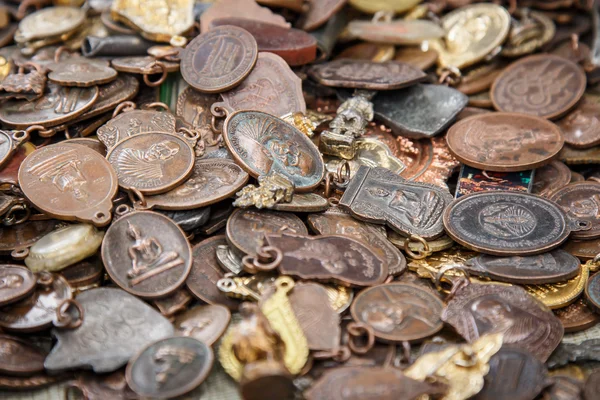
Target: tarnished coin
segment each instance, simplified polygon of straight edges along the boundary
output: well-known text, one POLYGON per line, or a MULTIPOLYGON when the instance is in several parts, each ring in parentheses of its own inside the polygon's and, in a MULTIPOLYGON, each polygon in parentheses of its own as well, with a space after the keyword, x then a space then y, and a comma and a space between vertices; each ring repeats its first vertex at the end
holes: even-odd
POLYGON ((597 399, 600 394, 600 371, 596 371, 589 375, 585 384, 585 387, 583 392, 584 400, 593 400, 597 399))
POLYGON ((541 118, 521 114, 499 113, 488 113, 470 117, 459 121, 450 128, 446 137, 449 149, 458 160, 469 166, 490 171, 521 171, 536 168, 548 163, 557 156, 563 146, 564 141, 560 129, 554 124, 541 118))
POLYGON ((589 307, 584 299, 581 299, 565 307, 554 310, 555 315, 559 318, 564 327, 565 333, 570 333, 582 331, 592 327, 600 322, 600 315, 596 313, 589 307))
POLYGON ((224 106, 233 111, 248 110, 256 110, 279 117, 289 113, 306 112, 306 105, 302 91, 302 80, 296 75, 282 58, 274 54, 261 52, 252 71, 238 87, 220 94, 224 101, 217 104, 224 106))
POLYGON ((183 285, 191 269, 192 262, 190 245, 183 231, 170 219, 158 213, 145 211, 129 213, 121 217, 110 226, 106 233, 101 250, 102 258, 106 269, 112 280, 119 286, 130 293, 146 299, 153 299, 167 296, 183 285))
POLYGON ((49 80, 63 86, 67 86, 88 87, 108 83, 117 78, 117 71, 109 67, 107 61, 91 59, 80 57, 52 64, 48 67, 51 71, 48 75, 49 80))
POLYGON ((7 331, 21 332, 25 333, 41 331, 51 327, 56 318, 56 310, 64 300, 71 299, 72 295, 71 288, 65 279, 58 275, 52 275, 52 282, 46 287, 37 287, 33 294, 18 302, 11 304, 0 309, 0 327, 7 331))
POLYGON ((301 192, 309 191, 319 185, 324 175, 324 163, 320 152, 308 137, 293 126, 274 116, 259 111, 239 111, 228 115, 223 128, 223 135, 226 144, 238 164, 254 177, 275 172, 281 173, 294 183, 296 191, 301 192))
POLYGON ((588 221, 591 225, 591 229, 572 233, 571 237, 574 239, 594 239, 600 237, 600 183, 592 182, 578 182, 567 185, 553 193, 551 200, 555 202, 564 210, 568 217, 582 221, 588 221))
POLYGON ((216 253, 219 246, 223 246, 227 244, 226 238, 222 235, 217 235, 207 239, 195 245, 192 249, 192 257, 193 261, 192 268, 186 282, 186 286, 195 297, 211 305, 222 305, 233 311, 237 310, 239 302, 227 296, 217 288, 217 282, 225 276, 225 273, 220 266, 216 253))
POLYGON ((580 264, 579 260, 565 251, 559 249, 551 252, 530 256, 513 256, 499 257, 482 254, 474 258, 469 259, 466 263, 469 272, 475 275, 490 278, 496 281, 506 282, 520 284, 539 284, 561 282, 572 278, 576 276, 580 273, 580 264))
POLYGON ((542 361, 546 361, 563 337, 563 327, 557 317, 543 304, 531 296, 522 287, 493 284, 480 284, 472 283, 459 290, 448 303, 442 314, 442 320, 454 327, 458 333, 471 343, 484 335, 494 333, 503 333, 503 343, 526 349, 542 361))
POLYGON ((59 273, 67 280, 71 287, 75 289, 88 287, 91 285, 98 284, 102 278, 104 273, 103 263, 99 257, 92 257, 77 263, 62 270, 59 273))
POLYGON ((24 267, 16 265, 8 265, 0 265, 0 306, 4 306, 18 301, 30 295, 35 289, 37 280, 34 274, 28 269, 24 267))
POLYGON ((559 189, 567 185, 571 181, 572 173, 570 169, 561 161, 554 160, 540 168, 536 169, 535 173, 532 193, 540 195, 544 197, 550 198, 553 193, 559 189))
POLYGON ((589 148, 600 144, 600 99, 596 96, 591 96, 585 95, 574 110, 573 110, 563 118, 556 122, 561 129, 566 143, 576 148, 589 148))
POLYGON ((110 150, 119 142, 128 137, 143 133, 152 132, 157 132, 174 133, 177 128, 177 122, 175 116, 169 112, 150 110, 131 110, 122 113, 111 119, 97 130, 97 135, 100 141, 110 150))
POLYGON ((223 334, 228 327, 231 316, 229 309, 221 305, 205 305, 203 306, 197 306, 186 311, 178 315, 173 322, 176 332, 183 336, 193 337, 211 347, 223 334))
POLYGON ((199 340, 189 337, 173 337, 160 340, 148 346, 130 360, 127 366, 126 373, 127 382, 133 391, 142 397, 161 398, 170 398, 182 395, 189 392, 197 387, 208 377, 214 361, 214 356, 211 348, 199 340))
POLYGON ((371 286, 383 283, 388 275, 387 262, 379 257, 373 250, 362 242, 350 237, 338 235, 300 236, 287 234, 280 235, 266 235, 266 242, 281 251, 282 259, 278 268, 282 274, 300 277, 300 278, 334 282, 346 286, 371 286))
POLYGON ((395 282, 366 289, 359 293, 355 298, 350 310, 355 321, 365 324, 373 328, 375 337, 385 342, 399 343, 405 341, 417 342, 433 335, 442 329, 443 325, 441 318, 442 311, 444 307, 443 302, 431 291, 415 285, 395 282))
MULTIPOLYGON (((552 250, 564 242, 572 231, 582 229, 575 222, 568 219, 560 207, 547 199, 534 195, 515 192, 481 192, 466 195, 456 200, 446 208, 443 219, 444 225, 447 233, 453 240, 470 249, 493 255, 511 255, 518 254, 522 256, 539 254, 552 250)), ((582 225, 589 226, 585 221, 581 221, 582 225)))
POLYGON ((36 208, 48 215, 65 220, 77 220, 85 222, 90 222, 98 226, 105 226, 111 221, 111 215, 112 201, 118 191, 118 180, 114 170, 103 156, 85 146, 64 142, 45 146, 30 154, 22 163, 19 170, 19 183, 23 192, 36 208))
POLYGON ((227 25, 214 28, 196 37, 186 46, 181 59, 181 73, 185 81, 200 92, 216 93, 223 92, 236 86, 251 72, 256 62, 258 54, 257 43, 253 36, 244 29, 234 26, 227 25))
POLYGON ((403 88, 412 85, 425 79, 426 75, 420 70, 410 65, 394 61, 379 63, 366 60, 355 60, 343 59, 313 66, 309 70, 309 75, 321 84, 327 86, 374 90, 391 90, 403 88))
POLYGON ((143 134, 127 137, 116 144, 109 152, 106 158, 117 173, 119 185, 122 189, 135 189, 144 194, 157 194, 164 193, 177 186, 191 175, 195 157, 193 148, 182 136, 159 132, 148 132, 143 134))
POLYGON ((526 350, 514 347, 502 347, 489 361, 489 371, 485 377, 485 381, 483 389, 472 399, 476 400, 530 400, 535 398, 547 384, 547 369, 543 363, 526 350))
POLYGON ((26 129, 34 125, 39 125, 46 128, 58 125, 79 116, 89 110, 94 104, 98 98, 99 90, 97 86, 86 88, 68 87, 62 86, 48 81, 44 95, 38 99, 33 101, 19 100, 7 100, 0 109, 0 120, 8 127, 19 129, 26 129))
POLYGON ((586 87, 586 77, 582 68, 575 63, 562 57, 548 54, 527 56, 509 65, 495 81, 491 89, 491 96, 494 106, 498 111, 522 113, 552 119, 563 115, 576 105, 583 95, 586 87))
POLYGON ((0 334, 0 372, 3 374, 17 376, 30 376, 35 374, 44 372, 44 363, 47 353, 40 348, 35 346, 29 341, 16 337, 0 334))
POLYGON ((212 105, 221 99, 218 94, 212 94, 199 92, 191 87, 187 87, 178 96, 176 107, 176 114, 187 122, 192 125, 193 128, 198 129, 209 126, 211 122, 212 115, 210 110, 212 105))
POLYGON ((600 239, 583 240, 579 240, 569 239, 562 248, 574 256, 584 261, 593 259, 596 255, 600 253, 600 239))
POLYGON ((587 304, 592 308, 595 312, 600 313, 600 273, 596 273, 589 278, 587 284, 585 288, 585 296, 587 304))
POLYGON ((146 204, 140 204, 140 209, 151 208, 169 210, 189 210, 207 206, 232 196, 246 184, 249 178, 248 174, 232 161, 224 159, 196 159, 194 164, 193 171, 189 178, 174 189, 160 195, 146 196, 143 200, 146 204))

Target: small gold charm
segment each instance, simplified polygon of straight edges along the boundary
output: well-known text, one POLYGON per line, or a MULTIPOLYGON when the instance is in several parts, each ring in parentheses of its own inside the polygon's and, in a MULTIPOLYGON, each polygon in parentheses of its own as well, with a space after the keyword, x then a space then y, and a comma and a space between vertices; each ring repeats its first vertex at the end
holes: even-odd
POLYGON ((253 206, 257 208, 271 208, 279 203, 288 203, 292 201, 294 189, 294 184, 286 177, 276 172, 273 172, 268 175, 262 175, 258 177, 259 187, 249 184, 236 194, 238 198, 233 203, 234 206, 243 208, 253 206))
POLYGON ((313 116, 306 115, 300 112, 296 112, 294 113, 289 113, 282 116, 281 119, 296 127, 296 128, 307 136, 311 138, 314 136, 314 131, 320 123, 318 118, 315 122, 312 117, 313 116))

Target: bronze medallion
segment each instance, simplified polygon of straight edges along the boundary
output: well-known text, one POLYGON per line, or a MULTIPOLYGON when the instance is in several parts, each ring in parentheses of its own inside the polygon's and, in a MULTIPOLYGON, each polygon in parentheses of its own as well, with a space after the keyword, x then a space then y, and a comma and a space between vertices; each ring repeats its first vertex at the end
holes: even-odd
POLYGON ((375 337, 384 342, 399 343, 405 341, 418 342, 433 335, 442 329, 443 323, 440 318, 444 306, 442 301, 431 291, 415 285, 395 282, 366 289, 359 293, 355 298, 350 310, 354 321, 368 325, 373 329, 375 337))
POLYGON ((442 220, 444 209, 452 202, 452 197, 448 192, 433 184, 411 182, 384 168, 372 168, 361 166, 351 180, 340 201, 340 206, 348 210, 355 217, 361 220, 381 224, 385 224, 397 232, 405 236, 418 235, 426 240, 434 239, 442 235, 444 230, 442 220))
POLYGON ((290 179, 299 193, 309 191, 319 185, 324 175, 324 164, 320 152, 308 137, 293 126, 274 116, 259 111, 239 111, 228 115, 223 128, 223 135, 226 144, 238 164, 254 177, 262 175, 267 175, 272 172, 277 172, 290 179))
POLYGON ((279 117, 289 113, 306 112, 306 105, 302 91, 302 80, 296 75, 282 58, 274 54, 268 53, 259 53, 257 61, 252 71, 238 87, 220 94, 224 102, 216 104, 234 111, 249 110, 259 111, 279 117))
POLYGON ((167 192, 188 178, 193 171, 195 157, 193 147, 181 136, 159 132, 148 132, 143 134, 127 137, 116 144, 108 153, 106 158, 115 170, 118 177, 119 185, 122 189, 135 189, 144 194, 158 194, 167 192))
POLYGON ((51 327, 56 318, 56 310, 60 305, 64 301, 72 298, 71 288, 65 279, 58 275, 52 275, 52 282, 49 286, 45 287, 38 286, 33 294, 18 302, 5 306, 0 309, 0 327, 7 331, 27 333, 42 331, 51 327))
POLYGON ((495 81, 491 89, 491 97, 495 107, 498 111, 509 112, 517 112, 550 119, 562 116, 575 106, 583 95, 586 87, 586 77, 582 68, 575 63, 562 57, 548 54, 540 54, 523 58, 509 65, 495 81))
POLYGON ((495 333, 503 333, 503 343, 512 345, 527 350, 542 361, 546 361, 562 339, 564 330, 560 321, 547 307, 530 295, 522 287, 493 284, 482 284, 472 283, 459 290, 448 303, 442 314, 442 320, 452 326, 462 336, 471 343, 484 335, 495 333))
POLYGON ((579 240, 569 239, 562 248, 569 253, 583 261, 587 261, 593 259, 596 255, 600 253, 600 239, 583 240, 579 240))
POLYGON ((43 147, 35 151, 24 160, 19 169, 19 182, 24 194, 38 209, 46 214, 60 219, 90 222, 97 226, 106 226, 111 220, 112 199, 117 195, 118 185, 117 176, 111 166, 103 156, 85 146, 64 142, 43 147))
POLYGON ((295 193, 292 199, 289 203, 277 203, 271 208, 276 211, 294 212, 298 213, 311 212, 318 212, 327 210, 329 207, 329 202, 323 197, 315 193, 295 193))
POLYGON ((82 121, 102 114, 111 110, 121 103, 130 100, 138 93, 139 87, 139 81, 135 76, 124 74, 120 74, 116 79, 109 83, 99 86, 98 85, 99 92, 97 100, 90 109, 72 121, 82 121))
POLYGON ((102 244, 101 253, 104 264, 111 279, 124 290, 139 297, 147 299, 154 299, 168 296, 184 284, 192 266, 191 248, 183 231, 170 219, 158 213, 145 211, 128 213, 112 223, 107 231, 102 244))
POLYGON ((563 162, 555 160, 540 168, 536 169, 534 177, 533 188, 532 193, 540 195, 544 197, 550 198, 554 192, 570 183, 572 172, 563 162))
POLYGON ((580 263, 578 259, 565 251, 559 249, 551 252, 530 256, 513 256, 499 257, 482 254, 474 258, 469 259, 466 264, 468 272, 474 275, 489 278, 496 281, 520 284, 543 284, 561 282, 568 280, 577 276, 580 272, 580 263))
POLYGON ((446 138, 450 150, 457 159, 467 165, 484 170, 505 172, 526 170, 536 168, 548 163, 557 156, 563 146, 564 141, 560 129, 554 124, 541 118, 521 114, 499 113, 490 113, 473 116, 459 121, 449 129, 446 138))
POLYGON ((596 313, 589 307, 584 299, 580 299, 566 307, 554 310, 555 315, 557 316, 563 325, 565 333, 572 333, 582 331, 597 325, 600 321, 600 315, 596 313))
POLYGON ((127 57, 112 58, 111 63, 112 67, 117 71, 122 72, 147 75, 152 74, 167 73, 179 71, 180 67, 179 63, 165 60, 161 60, 159 65, 156 58, 149 56, 133 56, 127 57))
POLYGON ((51 71, 48 75, 48 79, 53 82, 63 86, 68 86, 87 87, 109 83, 117 78, 117 71, 109 67, 109 62, 97 59, 90 59, 82 57, 51 64, 47 67, 51 71))
POLYGON ((506 256, 517 254, 522 256, 540 254, 551 250, 561 245, 573 231, 589 228, 585 221, 580 221, 585 227, 578 226, 579 222, 570 220, 557 204, 539 196, 516 192, 480 192, 466 195, 454 201, 444 212, 443 221, 447 234, 456 242, 470 249, 493 255, 506 256))
POLYGON ((195 129, 200 129, 205 128, 211 124, 212 115, 210 110, 212 105, 221 99, 218 94, 212 94, 199 92, 191 87, 187 87, 178 96, 176 107, 176 115, 183 119, 195 129))
POLYGON ((158 299, 152 301, 152 303, 160 312, 164 316, 168 318, 173 318, 177 314, 184 311, 188 305, 193 299, 190 293, 184 288, 178 289, 167 297, 162 298, 158 299))
POLYGON ((103 277, 104 271, 102 260, 98 257, 94 257, 86 259, 63 269, 58 273, 67 280, 71 287, 75 289, 88 287, 92 285, 99 284, 103 277))
POLYGON ((570 218, 582 221, 588 221, 591 225, 591 229, 572 233, 571 238, 576 239, 594 239, 600 237, 600 183, 592 182, 580 182, 569 184, 554 192, 550 199, 558 204, 570 218))
POLYGON ((209 238, 193 246, 192 251, 192 268, 186 282, 186 286, 195 297, 211 305, 222 305, 233 311, 237 310, 239 302, 225 295, 217 286, 217 282, 225 276, 225 272, 220 266, 216 253, 219 246, 223 246, 227 244, 226 238, 222 235, 218 235, 209 238))
POLYGON ((10 226, 0 226, 0 254, 9 254, 14 251, 19 252, 30 247, 43 237, 54 230, 59 226, 60 222, 55 220, 30 220, 22 223, 10 226))
POLYGON ((566 143, 576 148, 589 148, 600 144, 600 98, 597 96, 585 95, 573 111, 572 111, 563 118, 556 122, 561 129, 566 143))
POLYGON ((533 355, 524 349, 508 346, 510 347, 503 347, 495 354, 491 358, 489 362, 489 371, 486 375, 483 389, 475 396, 471 399, 476 400, 531 400, 535 398, 547 384, 547 370, 545 365, 533 355))
POLYGON ((183 336, 189 336, 207 344, 205 345, 212 346, 221 337, 229 325, 231 314, 228 308, 221 305, 205 305, 194 307, 178 315, 173 322, 176 332, 183 336))
POLYGON ((281 251, 283 257, 278 270, 283 274, 308 279, 333 282, 346 286, 372 286, 382 283, 388 276, 387 262, 376 254, 372 248, 353 238, 339 235, 322 235, 314 237, 293 235, 286 233, 282 235, 266 234, 266 242, 281 251))
POLYGON ((499 62, 491 62, 472 69, 461 77, 460 82, 456 87, 456 89, 467 95, 475 95, 485 91, 488 92, 495 79, 503 70, 506 64, 499 62))
POLYGON ((585 288, 585 298, 587 303, 596 313, 600 313, 600 273, 596 273, 589 278, 585 288))
POLYGON ((316 232, 321 235, 330 235, 334 234, 350 236, 369 245, 377 254, 379 258, 386 260, 388 267, 388 273, 391 275, 401 275, 406 269, 406 260, 403 254, 387 239, 386 232, 384 227, 366 223, 355 219, 345 212, 338 208, 333 208, 324 213, 314 214, 310 214, 307 219, 309 226, 316 232))
POLYGON ((584 400, 593 400, 597 399, 600 394, 600 371, 595 371, 589 375, 585 384, 583 392, 584 400))
POLYGON ((326 86, 373 90, 391 90, 400 89, 414 84, 423 80, 427 77, 421 70, 410 65, 394 61, 382 63, 378 63, 366 60, 353 60, 343 59, 328 62, 311 67, 308 72, 311 77, 321 84, 326 86))
POLYGON ((11 158, 21 143, 26 141, 30 138, 27 132, 21 131, 10 131, 0 130, 0 168, 9 162, 11 158))
POLYGON ((200 92, 215 93, 224 92, 240 84, 252 70, 256 62, 258 54, 258 49, 256 41, 250 33, 239 27, 226 25, 214 28, 194 38, 186 47, 181 57, 181 73, 185 81, 200 92))
POLYGON ((191 391, 197 387, 208 377, 214 361, 213 351, 208 345, 196 339, 189 337, 172 337, 160 340, 148 346, 130 360, 127 366, 126 373, 127 382, 133 391, 142 397, 159 398, 170 398, 182 395, 191 391))
POLYGON ((34 125, 39 125, 46 128, 58 125, 68 121, 88 111, 94 104, 98 97, 99 90, 97 86, 87 88, 65 87, 48 81, 44 95, 38 99, 33 101, 19 100, 7 100, 0 109, 0 120, 8 127, 19 129, 26 129, 34 125))
POLYGON ((221 201, 232 196, 246 184, 249 178, 248 174, 232 161, 224 159, 196 159, 192 173, 188 179, 175 188, 165 193, 144 198, 145 205, 140 205, 141 209, 152 208, 170 210, 189 210, 204 207, 221 201))
POLYGON ((47 356, 47 352, 36 346, 27 340, 3 334, 0 334, 0 373, 7 375, 20 376, 29 376, 44 372, 44 360, 47 356))
POLYGON ((396 49, 394 60, 400 62, 414 66, 416 68, 423 70, 427 70, 435 64, 439 54, 431 48, 424 52, 420 47, 414 46, 403 46, 396 49))
POLYGON ((4 306, 8 304, 14 303, 32 294, 36 287, 37 280, 34 274, 27 268, 17 265, 3 264, 5 265, 0 265, 0 306, 4 306))

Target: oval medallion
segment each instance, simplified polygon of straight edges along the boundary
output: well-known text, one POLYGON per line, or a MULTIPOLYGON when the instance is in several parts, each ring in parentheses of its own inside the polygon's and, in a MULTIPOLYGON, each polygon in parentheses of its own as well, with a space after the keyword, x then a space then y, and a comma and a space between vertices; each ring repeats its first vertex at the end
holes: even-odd
POLYGON ((574 239, 594 239, 600 237, 600 183, 592 182, 577 182, 565 186, 557 191, 552 195, 551 200, 555 202, 564 210, 568 217, 583 221, 588 221, 591 225, 591 229, 583 231, 575 232, 570 236, 574 239))
POLYGON ((297 191, 302 192, 309 191, 319 185, 324 175, 324 163, 320 152, 308 137, 291 125, 278 118, 262 112, 254 111, 240 111, 229 115, 224 123, 223 135, 228 148, 237 162, 252 176, 256 177, 274 172, 281 173, 293 182, 297 191))
POLYGON ((37 280, 33 273, 28 269, 24 267, 16 265, 0 265, 0 307, 18 301, 31 294, 35 289, 37 280))

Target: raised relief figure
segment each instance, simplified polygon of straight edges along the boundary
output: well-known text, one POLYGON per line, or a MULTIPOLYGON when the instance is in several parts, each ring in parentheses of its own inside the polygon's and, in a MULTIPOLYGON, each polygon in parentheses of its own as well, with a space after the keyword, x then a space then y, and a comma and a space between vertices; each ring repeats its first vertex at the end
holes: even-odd
POLYGON ((160 386, 166 382, 167 382, 169 377, 177 374, 189 364, 193 362, 196 357, 195 353, 187 349, 173 346, 164 346, 159 348, 153 356, 155 379, 156 386, 160 386))
POLYGON ((381 332, 390 333, 397 329, 403 329, 416 320, 424 324, 429 328, 435 328, 437 316, 433 316, 428 305, 423 303, 420 299, 406 295, 401 302, 395 303, 391 303, 387 301, 369 305, 362 313, 362 319, 375 329, 381 332))
POLYGON ((507 157, 511 157, 520 148, 534 145, 538 143, 546 141, 551 138, 552 132, 542 132, 531 129, 524 129, 513 135, 507 135, 507 133, 512 131, 511 126, 502 124, 496 125, 488 124, 481 122, 475 121, 469 125, 465 134, 464 144, 475 153, 481 155, 480 160, 483 162, 490 159, 497 160, 507 157))
POLYGON ((128 276, 130 280, 130 285, 133 286, 149 278, 176 267, 182 265, 184 262, 175 251, 170 251, 164 252, 162 247, 156 238, 143 236, 138 228, 129 222, 128 223, 127 235, 135 242, 128 248, 128 253, 132 261, 132 267, 128 272, 128 276))
POLYGON ((240 46, 224 38, 220 37, 212 44, 212 49, 203 68, 199 73, 200 76, 219 77, 231 73, 236 66, 235 61, 236 57, 240 52, 240 46))
POLYGON ((512 109, 517 110, 521 107, 534 108, 539 109, 550 106, 558 99, 563 91, 568 90, 568 82, 574 78, 573 74, 565 74, 563 71, 564 65, 552 67, 552 61, 550 60, 539 68, 535 68, 530 70, 526 68, 521 69, 520 79, 515 79, 506 90, 512 104, 512 109))
POLYGON ((498 204, 493 204, 486 207, 479 213, 479 222, 485 231, 497 237, 507 239, 516 239, 521 238, 531 233, 537 225, 536 217, 528 210, 521 206, 508 203, 502 203, 498 204))
POLYGON ((5 289, 12 289, 20 287, 23 283, 24 281, 23 277, 17 274, 10 274, 0 277, 0 290, 5 289))
POLYGON ((347 267, 347 263, 354 267, 358 266, 358 261, 352 258, 346 259, 346 255, 341 253, 338 248, 338 247, 330 243, 320 241, 306 240, 300 248, 294 251, 285 253, 285 257, 291 257, 300 260, 308 261, 313 259, 319 261, 321 266, 332 274, 340 274, 346 271, 347 267))
POLYGON ((179 145, 172 141, 167 140, 153 144, 145 151, 139 149, 125 148, 118 156, 117 161, 119 168, 124 174, 132 176, 138 179, 145 180, 159 179, 163 177, 163 166, 166 162, 174 157, 180 150, 179 145))
POLYGON ((596 218, 600 217, 600 196, 596 194, 588 198, 581 199, 575 200, 570 203, 568 207, 563 207, 564 210, 569 214, 577 218, 596 218))
POLYGON ((70 192, 76 200, 84 201, 89 197, 85 187, 88 183, 80 168, 82 161, 78 159, 77 154, 75 150, 70 150, 45 160, 31 167, 28 172, 37 176, 41 182, 51 182, 61 193, 70 192))

